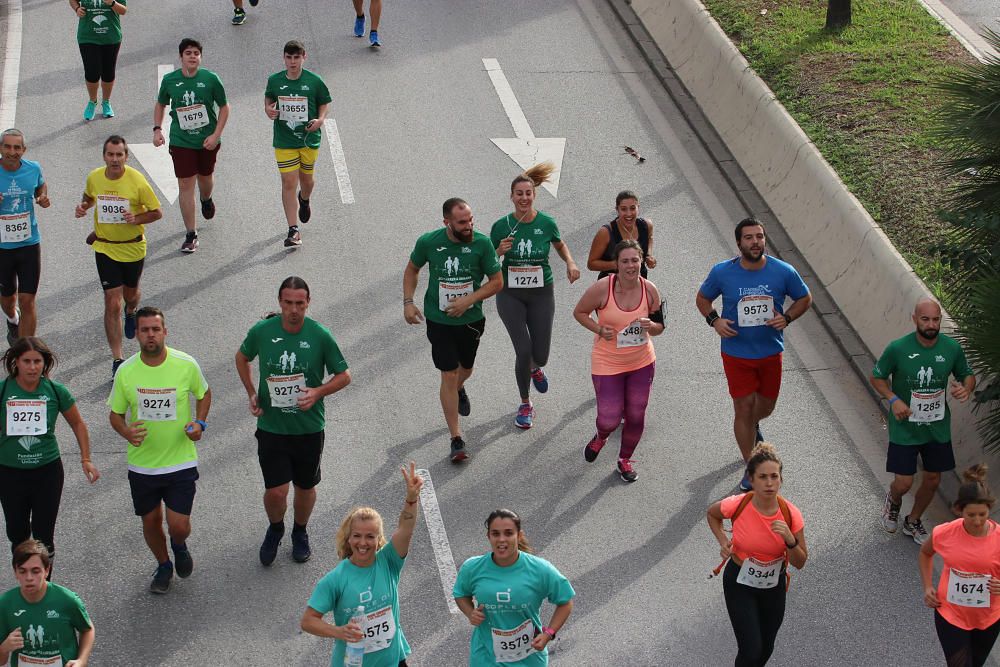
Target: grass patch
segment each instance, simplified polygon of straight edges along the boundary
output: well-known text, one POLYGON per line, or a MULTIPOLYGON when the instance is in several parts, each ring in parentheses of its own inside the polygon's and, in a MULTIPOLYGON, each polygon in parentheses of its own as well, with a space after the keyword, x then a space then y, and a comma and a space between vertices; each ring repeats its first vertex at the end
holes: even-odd
POLYGON ((944 152, 931 132, 940 96, 934 84, 974 58, 914 0, 853 0, 853 25, 835 33, 824 30, 827 0, 702 0, 754 69, 761 76, 930 289, 940 296, 942 270, 936 251, 948 228, 934 213, 945 202, 955 181, 942 176, 936 165, 944 152))

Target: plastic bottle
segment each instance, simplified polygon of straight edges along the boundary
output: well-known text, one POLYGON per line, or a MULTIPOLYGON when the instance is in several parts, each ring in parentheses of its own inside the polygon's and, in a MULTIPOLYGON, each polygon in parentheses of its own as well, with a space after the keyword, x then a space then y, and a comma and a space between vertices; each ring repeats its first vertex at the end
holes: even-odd
MULTIPOLYGON (((365 641, 363 636, 359 642, 347 642, 345 654, 345 667, 362 667, 364 658, 365 641)), ((364 632, 365 622, 365 610, 364 606, 358 606, 351 620, 364 632)))

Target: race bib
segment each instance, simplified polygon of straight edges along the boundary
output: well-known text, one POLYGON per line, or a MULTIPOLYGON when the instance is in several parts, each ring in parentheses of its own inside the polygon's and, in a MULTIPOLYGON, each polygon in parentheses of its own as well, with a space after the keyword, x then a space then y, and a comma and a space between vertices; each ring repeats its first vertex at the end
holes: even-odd
POLYGON ((534 626, 532 621, 529 619, 514 629, 506 630, 491 628, 494 657, 497 663, 506 663, 515 662, 525 659, 529 654, 535 652, 531 645, 534 634, 534 626))
POLYGON ((474 292, 472 280, 460 283, 453 283, 439 282, 439 310, 446 311, 449 305, 455 300, 473 293, 474 292))
POLYGON ((617 334, 617 348, 624 348, 642 346, 648 342, 648 334, 642 328, 637 319, 631 323, 624 329, 617 334))
POLYGON ((306 387, 303 373, 286 376, 272 376, 267 378, 267 383, 271 406, 278 408, 288 408, 297 406, 297 398, 306 388, 306 387))
POLYGON ((209 124, 209 119, 206 108, 204 104, 195 104, 188 106, 180 107, 176 109, 176 113, 179 125, 182 130, 189 131, 196 130, 209 124))
POLYGON ((277 106, 279 113, 279 120, 283 122, 295 124, 305 124, 308 120, 308 103, 307 98, 299 96, 279 96, 277 106))
POLYGON ((366 613, 366 623, 364 628, 365 640, 364 652, 367 654, 388 648, 392 641, 396 632, 396 627, 391 606, 387 606, 371 613, 366 613))
POLYGON ((8 399, 6 403, 6 432, 8 436, 35 435, 45 434, 47 430, 47 401, 43 399, 8 399))
POLYGON ((989 608, 991 604, 990 593, 988 586, 990 575, 984 574, 965 572, 950 568, 947 592, 947 601, 953 604, 966 607, 983 608, 989 608))
POLYGON ((738 326, 745 327, 761 326, 774 317, 774 306, 772 297, 764 295, 748 295, 741 298, 737 305, 737 312, 738 326))
POLYGON ((544 283, 543 267, 539 265, 531 265, 527 266, 508 266, 508 275, 507 286, 511 288, 527 288, 542 287, 544 283))
POLYGON ((124 213, 129 212, 130 206, 128 199, 112 195, 102 195, 97 195, 97 222, 104 224, 125 224, 124 213))
POLYGON ((30 213, 24 211, 23 213, 0 215, 0 242, 7 243, 13 243, 27 240, 31 235, 30 213))
POLYGON ((748 586, 761 589, 771 588, 777 585, 784 559, 780 558, 767 562, 763 562, 748 556, 743 562, 737 578, 738 583, 748 586))
POLYGON ((156 389, 137 387, 138 407, 138 420, 145 421, 174 421, 177 417, 177 407, 176 388, 156 389))
POLYGON ((924 423, 940 421, 944 419, 946 402, 945 389, 941 389, 934 392, 911 392, 910 408, 911 412, 909 419, 910 422, 924 423))
POLYGON ((60 655, 53 656, 45 658, 32 657, 21 654, 19 654, 17 667, 37 667, 41 666, 48 667, 63 667, 62 659, 60 655))

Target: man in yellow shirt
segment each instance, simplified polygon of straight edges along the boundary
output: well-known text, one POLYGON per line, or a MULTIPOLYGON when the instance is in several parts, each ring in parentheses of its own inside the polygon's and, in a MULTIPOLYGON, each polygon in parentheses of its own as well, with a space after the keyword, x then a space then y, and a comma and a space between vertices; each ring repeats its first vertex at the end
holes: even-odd
POLYGON ((75 214, 78 219, 86 216, 89 209, 94 208, 94 229, 86 241, 94 247, 97 269, 105 297, 104 325, 109 346, 113 355, 112 376, 124 359, 122 348, 122 302, 125 301, 124 336, 130 339, 135 338, 136 326, 135 313, 141 297, 139 284, 147 249, 143 226, 161 219, 160 203, 146 179, 141 173, 125 164, 129 154, 125 138, 113 134, 104 143, 103 154, 106 167, 94 169, 88 176, 82 200, 76 207, 75 214))

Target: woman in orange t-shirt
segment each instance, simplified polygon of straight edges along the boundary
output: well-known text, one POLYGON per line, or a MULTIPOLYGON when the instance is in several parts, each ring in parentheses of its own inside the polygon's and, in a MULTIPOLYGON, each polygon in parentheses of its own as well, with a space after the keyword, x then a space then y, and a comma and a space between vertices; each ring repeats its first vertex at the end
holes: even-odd
POLYGON ((733 523, 731 540, 723 528, 723 519, 731 519, 745 498, 744 494, 728 497, 711 505, 706 513, 709 526, 721 546, 721 557, 728 560, 723 576, 723 586, 726 605, 738 646, 735 667, 756 667, 765 665, 773 652, 776 636, 784 617, 788 563, 801 570, 808 557, 805 541, 803 517, 799 509, 782 498, 779 503, 779 492, 782 482, 782 464, 772 444, 762 442, 755 447, 747 463, 747 470, 753 494, 733 523), (784 520, 787 510, 789 521, 784 520))
POLYGON ((934 619, 937 633, 949 667, 979 667, 984 665, 1000 632, 1000 602, 991 598, 1000 594, 1000 526, 988 517, 995 501, 985 484, 987 466, 979 463, 965 471, 963 484, 959 489, 954 508, 961 518, 935 527, 929 540, 922 545, 919 558, 920 571, 923 582, 925 605, 935 609, 934 619), (933 557, 936 552, 945 561, 937 589, 932 582, 933 557))

